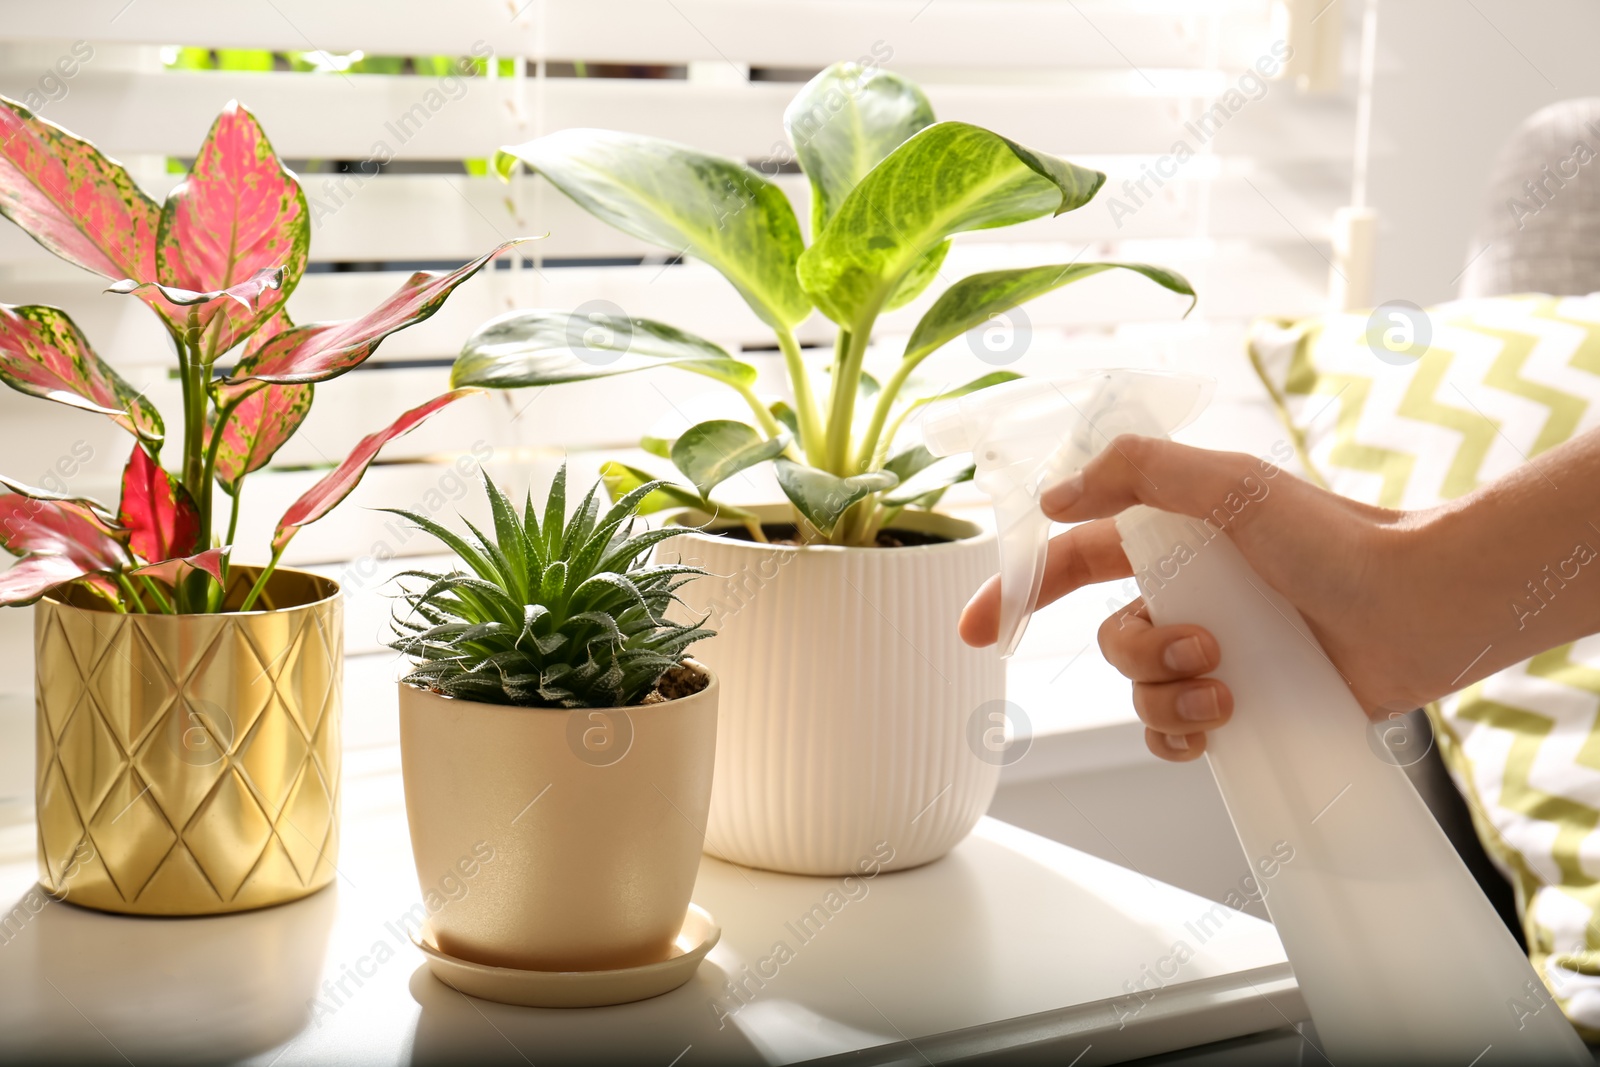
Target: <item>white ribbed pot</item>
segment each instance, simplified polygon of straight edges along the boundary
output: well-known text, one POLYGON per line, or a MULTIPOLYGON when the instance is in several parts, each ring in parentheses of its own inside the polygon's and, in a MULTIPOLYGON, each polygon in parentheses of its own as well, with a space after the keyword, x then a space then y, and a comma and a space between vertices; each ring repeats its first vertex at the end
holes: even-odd
MULTIPOLYGON (((690 614, 707 615, 718 636, 695 645, 695 656, 717 672, 723 687, 712 799, 705 847, 708 854, 745 865, 805 875, 857 874, 867 862, 892 871, 937 860, 967 835, 989 806, 998 781, 999 763, 981 745, 985 710, 1004 698, 1004 665, 992 649, 970 649, 957 636, 958 613, 979 585, 997 570, 996 538, 975 524, 936 514, 904 512, 895 527, 952 539, 943 543, 897 548, 765 545, 715 534, 718 523, 663 543, 661 559, 697 563, 713 575, 686 584, 680 593, 690 614)), ((791 522, 787 505, 754 509, 765 523, 791 522)), ((690 512, 677 521, 700 526, 705 518, 690 512)))

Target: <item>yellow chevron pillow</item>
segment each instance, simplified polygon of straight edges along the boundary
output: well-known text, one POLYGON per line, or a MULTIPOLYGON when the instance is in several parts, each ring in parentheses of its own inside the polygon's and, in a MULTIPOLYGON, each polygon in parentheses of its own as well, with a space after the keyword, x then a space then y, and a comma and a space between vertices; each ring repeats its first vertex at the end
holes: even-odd
MULTIPOLYGON (((1584 297, 1517 296, 1459 301, 1424 310, 1400 304, 1299 322, 1259 322, 1251 331, 1249 355, 1288 428, 1308 475, 1341 495, 1394 508, 1422 508, 1460 496, 1600 422, 1600 293, 1584 297)), ((1589 637, 1518 664, 1446 698, 1429 710, 1447 767, 1468 803, 1483 846, 1514 886, 1532 961, 1565 1010, 1589 1040, 1600 1037, 1600 708, 1600 637, 1589 637)))

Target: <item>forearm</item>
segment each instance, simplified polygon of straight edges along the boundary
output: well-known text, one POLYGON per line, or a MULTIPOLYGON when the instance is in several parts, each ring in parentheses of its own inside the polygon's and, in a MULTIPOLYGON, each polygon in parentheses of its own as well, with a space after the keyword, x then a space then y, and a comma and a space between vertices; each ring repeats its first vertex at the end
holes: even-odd
POLYGON ((1429 671, 1429 688, 1439 696, 1545 650, 1600 631, 1600 431, 1590 431, 1453 503, 1420 515, 1409 538, 1420 578, 1415 595, 1434 601, 1415 605, 1424 625, 1435 625, 1449 653, 1429 671))

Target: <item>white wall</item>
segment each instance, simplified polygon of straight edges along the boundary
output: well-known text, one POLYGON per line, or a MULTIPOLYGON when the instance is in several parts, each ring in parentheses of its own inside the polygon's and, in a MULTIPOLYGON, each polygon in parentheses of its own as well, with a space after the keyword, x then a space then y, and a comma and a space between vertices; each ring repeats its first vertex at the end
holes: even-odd
MULTIPOLYGON (((1369 200, 1379 213, 1376 300, 1406 299, 1423 306, 1455 296, 1458 274, 1478 247, 1469 247, 1480 214, 1488 169, 1498 150, 1521 121, 1542 106, 1563 99, 1600 94, 1600 65, 1594 52, 1600 39, 1600 5, 1590 0, 1380 0, 1378 66, 1374 85, 1373 144, 1369 200)), ((1361 2, 1347 3, 1349 18, 1359 19, 1361 2)))

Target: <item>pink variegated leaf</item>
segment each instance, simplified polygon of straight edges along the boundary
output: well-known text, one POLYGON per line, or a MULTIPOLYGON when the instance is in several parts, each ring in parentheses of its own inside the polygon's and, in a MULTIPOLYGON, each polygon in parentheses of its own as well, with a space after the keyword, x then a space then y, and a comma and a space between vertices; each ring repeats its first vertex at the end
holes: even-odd
POLYGON ((101 513, 91 501, 58 497, 5 480, 6 487, 25 491, 0 493, 0 548, 16 556, 48 555, 69 559, 83 571, 120 570, 130 563, 124 545, 128 534, 101 513))
POLYGON ((136 445, 124 472, 118 521, 129 533, 129 546, 138 557, 148 562, 158 562, 194 554, 201 538, 199 511, 188 491, 169 474, 141 447, 136 445))
POLYGON ((406 412, 387 428, 364 437, 344 461, 297 500, 279 521, 272 544, 274 554, 279 553, 299 529, 325 516, 354 490, 382 448, 389 442, 409 432, 438 411, 465 396, 483 391, 475 388, 462 388, 442 395, 406 412))
POLYGON ((266 322, 289 297, 304 272, 309 251, 310 227, 306 198, 294 174, 282 165, 254 116, 236 101, 230 101, 216 119, 186 179, 171 192, 161 212, 156 245, 157 280, 166 286, 198 292, 227 291, 267 268, 282 268, 281 285, 247 304, 219 303, 191 309, 187 326, 200 325, 205 334, 201 349, 207 363, 229 350, 266 322))
POLYGON ((466 281, 502 252, 531 238, 522 238, 503 243, 491 252, 450 273, 420 271, 413 274, 396 292, 363 318, 341 322, 303 325, 287 331, 266 345, 255 358, 241 362, 232 375, 231 382, 253 379, 283 384, 317 382, 339 376, 364 362, 387 336, 433 316, 457 286, 466 281))
POLYGON ((184 342, 200 351, 203 361, 208 364, 242 338, 237 320, 241 315, 253 324, 264 308, 267 316, 273 314, 270 305, 278 301, 284 274, 282 267, 266 267, 225 289, 200 292, 151 282, 136 282, 131 279, 120 280, 107 288, 108 293, 136 295, 160 314, 184 342))
POLYGON ((0 380, 20 392, 106 415, 137 436, 158 448, 165 434, 158 410, 96 355, 81 332, 63 310, 41 305, 16 306, 0 304, 0 380))
POLYGON ((157 204, 142 192, 122 166, 99 152, 93 145, 36 116, 18 102, 0 96, 0 211, 46 248, 67 261, 106 277, 153 280, 157 277, 155 249, 160 212, 157 204))
POLYGON ((216 579, 219 583, 223 581, 222 562, 230 551, 231 545, 213 549, 188 557, 171 559, 146 565, 127 572, 132 576, 140 576, 154 578, 174 587, 197 571, 202 571, 216 579))
POLYGON ((82 564, 66 557, 53 555, 37 555, 22 560, 0 574, 0 606, 20 606, 33 603, 60 585, 84 577, 88 571, 82 564))
MULTIPOLYGON (((280 385, 251 380, 238 384, 217 383, 212 387, 218 413, 230 411, 223 427, 223 438, 217 449, 215 471, 217 482, 231 495, 236 495, 239 483, 244 476, 263 467, 297 430, 310 410, 314 397, 314 385, 280 385)), ((280 310, 248 341, 243 358, 248 360, 276 335, 292 327, 286 312, 280 310)), ((216 428, 214 417, 206 426, 206 441, 208 448, 216 428)))
POLYGON ((116 524, 115 513, 105 505, 92 497, 62 493, 34 486, 0 475, 0 486, 14 493, 36 500, 77 504, 89 509, 112 532, 122 532, 116 524))

